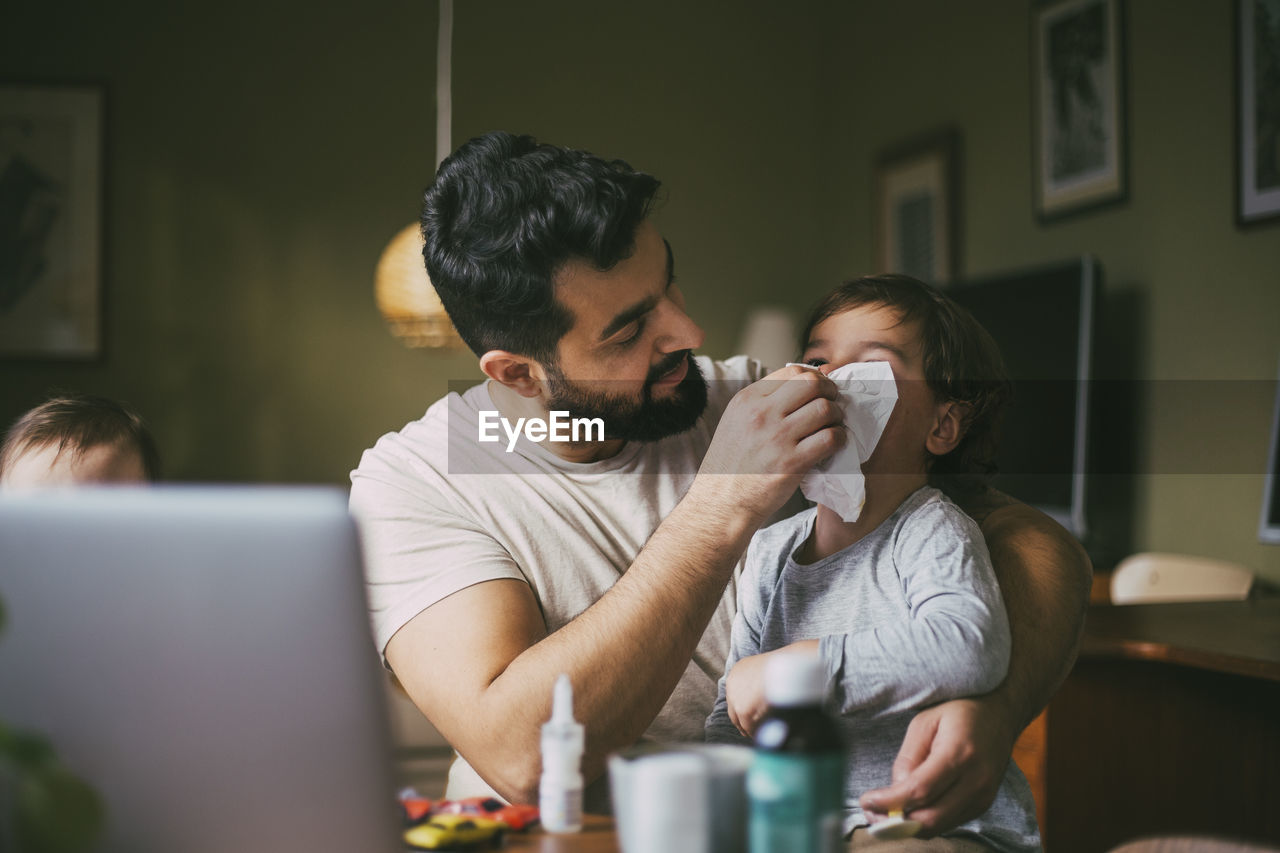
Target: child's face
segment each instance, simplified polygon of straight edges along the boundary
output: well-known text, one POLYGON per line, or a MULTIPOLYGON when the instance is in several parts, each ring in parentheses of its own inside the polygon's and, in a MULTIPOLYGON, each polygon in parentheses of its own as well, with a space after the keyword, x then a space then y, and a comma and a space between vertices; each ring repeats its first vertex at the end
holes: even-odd
POLYGON ((878 305, 865 305, 849 309, 827 318, 815 326, 802 356, 804 362, 821 366, 825 372, 852 362, 887 361, 891 367, 896 382, 899 399, 873 454, 861 467, 865 474, 923 475, 926 471, 927 451, 940 455, 950 450, 955 442, 942 439, 936 433, 958 425, 946 423, 953 415, 951 403, 939 403, 925 380, 917 323, 900 324, 897 311, 878 305))
POLYGON ((111 445, 93 445, 78 453, 74 448, 66 447, 60 452, 55 443, 29 447, 14 458, 5 473, 1 485, 7 489, 26 489, 56 486, 143 482, 148 479, 140 455, 130 447, 111 445))

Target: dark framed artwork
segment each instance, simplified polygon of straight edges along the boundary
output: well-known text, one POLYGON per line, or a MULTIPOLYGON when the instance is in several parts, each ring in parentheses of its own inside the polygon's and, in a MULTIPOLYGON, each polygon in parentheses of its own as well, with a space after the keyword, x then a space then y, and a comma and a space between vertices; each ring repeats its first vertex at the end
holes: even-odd
POLYGON ((944 285, 959 275, 959 134, 953 129, 946 129, 894 145, 877 158, 874 175, 876 261, 879 272, 903 273, 935 285, 944 285))
POLYGON ((0 85, 0 358, 93 359, 101 353, 103 89, 95 85, 0 85))
POLYGON ((1248 225, 1280 216, 1280 0, 1237 0, 1237 140, 1237 223, 1248 225))
POLYGON ((1127 196, 1124 71, 1125 47, 1122 0, 1051 0, 1034 6, 1032 31, 1034 155, 1034 207, 1039 218, 1048 220, 1104 205, 1122 202, 1127 196))
POLYGON ((1264 488, 1261 517, 1259 524, 1259 542, 1280 545, 1280 379, 1276 384, 1276 392, 1271 429, 1268 462, 1264 478, 1264 488))

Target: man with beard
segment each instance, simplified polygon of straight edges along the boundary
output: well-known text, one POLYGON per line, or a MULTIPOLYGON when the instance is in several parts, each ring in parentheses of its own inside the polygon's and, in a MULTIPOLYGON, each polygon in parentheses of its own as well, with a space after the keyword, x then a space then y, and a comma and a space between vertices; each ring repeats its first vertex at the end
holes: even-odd
MULTIPOLYGON (((567 672, 574 686, 575 716, 586 725, 587 811, 608 811, 602 779, 607 753, 642 740, 699 741, 725 659, 735 604, 735 570, 753 532, 794 494, 802 474, 844 442, 834 384, 816 372, 786 367, 760 383, 761 367, 742 357, 719 362, 692 355, 704 334, 685 312, 671 249, 647 217, 659 181, 624 164, 495 132, 467 143, 442 164, 423 206, 426 267, 458 332, 476 354, 489 381, 434 403, 422 418, 379 440, 352 474, 351 506, 363 524, 376 641, 388 665, 417 705, 458 751, 447 793, 451 797, 495 791, 511 801, 536 801, 540 765, 539 726, 549 718, 553 679, 567 672), (545 425, 556 411, 604 421, 604 437, 596 441, 550 442, 545 425), (497 414, 515 439, 482 441, 478 423, 497 414)), ((904 806, 937 832, 987 808, 1018 732, 1045 701, 1072 659, 1089 571, 1066 534, 1046 519, 1005 515, 998 542, 989 541, 998 572, 1027 575, 1009 601, 1016 657, 1006 687, 980 702, 961 700, 921 713, 904 747, 901 780, 864 807, 904 806), (1019 650, 1019 624, 1034 625, 1038 640, 1019 650)))

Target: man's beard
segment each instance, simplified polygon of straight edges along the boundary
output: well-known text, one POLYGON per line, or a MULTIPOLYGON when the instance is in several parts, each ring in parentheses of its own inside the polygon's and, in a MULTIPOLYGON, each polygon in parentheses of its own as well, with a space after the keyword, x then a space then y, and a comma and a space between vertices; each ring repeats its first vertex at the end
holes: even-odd
MULTIPOLYGON (((689 349, 671 355, 648 372, 639 401, 618 396, 569 380, 554 363, 544 365, 547 374, 548 410, 565 410, 574 418, 599 418, 603 421, 605 438, 631 441, 652 442, 686 431, 694 425, 705 409, 708 395, 706 382, 689 349), (664 399, 653 399, 653 386, 663 376, 678 368, 682 361, 687 361, 688 373, 664 399)), ((591 385, 602 388, 610 383, 603 381, 591 385)))

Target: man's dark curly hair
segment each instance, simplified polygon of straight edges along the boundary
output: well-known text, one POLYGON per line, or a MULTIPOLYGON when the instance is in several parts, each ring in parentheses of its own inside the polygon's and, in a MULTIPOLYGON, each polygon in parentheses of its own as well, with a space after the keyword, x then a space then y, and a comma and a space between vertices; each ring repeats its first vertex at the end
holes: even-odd
POLYGON ((422 220, 426 269, 456 329, 477 357, 492 349, 502 349, 554 364, 557 342, 573 325, 573 315, 554 299, 554 276, 567 261, 581 260, 604 272, 633 253, 636 230, 647 216, 661 182, 619 160, 607 161, 588 153, 537 142, 533 137, 494 132, 468 141, 443 162, 431 187, 425 192, 422 220))
POLYGON ((963 438, 950 453, 930 459, 929 482, 951 496, 971 494, 982 490, 997 471, 998 425, 1012 396, 1012 384, 995 340, 969 312, 936 289, 912 277, 892 273, 864 277, 844 283, 821 300, 813 310, 801 338, 802 347, 808 344, 814 328, 823 320, 852 308, 869 305, 886 307, 897 314, 899 324, 917 323, 926 382, 939 400, 957 402, 967 406, 963 438))

